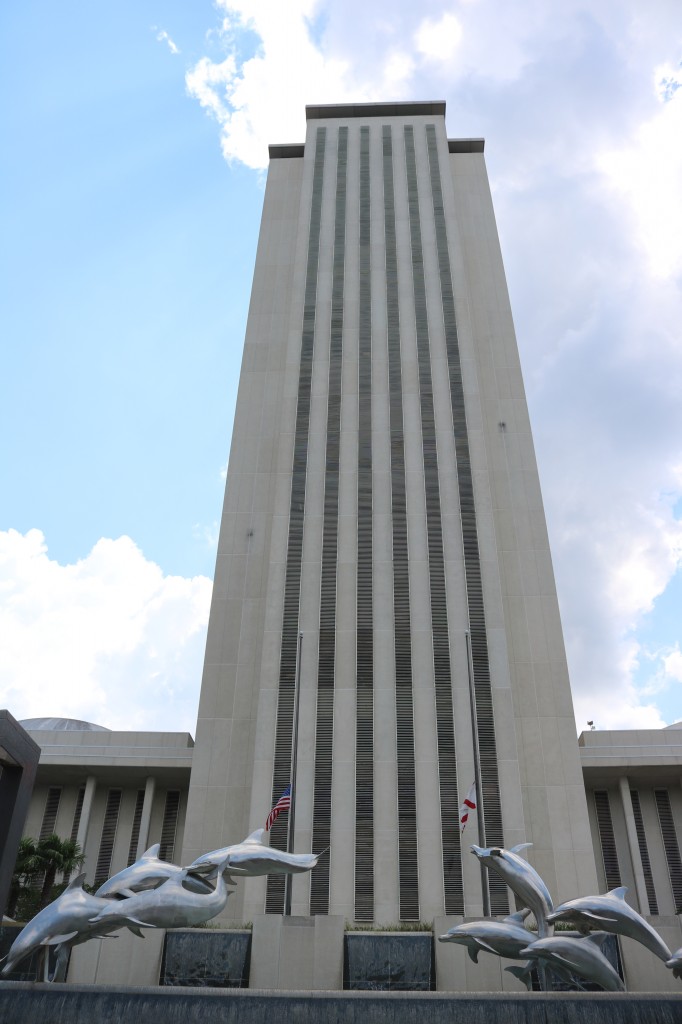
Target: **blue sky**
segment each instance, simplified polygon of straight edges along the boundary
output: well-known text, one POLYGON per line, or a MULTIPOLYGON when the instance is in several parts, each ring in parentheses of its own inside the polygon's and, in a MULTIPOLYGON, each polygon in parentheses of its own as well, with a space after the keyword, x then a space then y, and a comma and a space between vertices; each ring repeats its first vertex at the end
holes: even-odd
POLYGON ((87 718, 108 726, 193 729, 219 517, 269 142, 303 140, 305 103, 444 97, 450 136, 484 135, 542 479, 579 725, 591 717, 602 727, 655 725, 682 718, 681 602, 682 394, 682 11, 676 1, 654 0, 645 12, 632 0, 508 5, 496 0, 359 3, 355 0, 240 0, 120 3, 108 8, 26 1, 0 11, 3 141, 0 428, 0 702, 18 716, 57 714, 87 718))

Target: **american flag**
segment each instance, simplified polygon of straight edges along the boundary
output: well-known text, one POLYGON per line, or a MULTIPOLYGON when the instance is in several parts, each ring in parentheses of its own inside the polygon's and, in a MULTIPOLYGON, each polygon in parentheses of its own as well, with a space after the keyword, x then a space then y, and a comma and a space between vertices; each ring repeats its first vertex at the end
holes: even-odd
POLYGON ((469 817, 469 810, 476 810, 476 785, 474 781, 471 786, 460 808, 460 820, 461 832, 463 832, 469 817))
POLYGON ((291 787, 289 784, 286 788, 275 805, 270 812, 267 819, 265 828, 268 832, 281 812, 290 808, 291 802, 291 787))

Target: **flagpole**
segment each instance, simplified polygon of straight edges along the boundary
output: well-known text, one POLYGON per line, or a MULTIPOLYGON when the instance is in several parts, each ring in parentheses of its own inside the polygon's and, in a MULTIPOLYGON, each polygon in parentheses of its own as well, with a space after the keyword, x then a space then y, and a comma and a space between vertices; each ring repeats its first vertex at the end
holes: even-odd
MULTIPOLYGON (((477 822, 479 845, 484 848, 486 847, 486 838, 484 808, 482 781, 480 765, 480 755, 477 725, 477 713, 473 669, 473 659, 470 633, 466 630, 467 663, 470 699, 471 710, 474 768, 476 788, 477 822)), ((491 913, 488 880, 488 874, 481 861, 480 865, 483 906, 483 917, 489 917, 491 913)))
MULTIPOLYGON (((287 840, 287 853, 293 853, 295 818, 295 808, 298 738, 299 700, 300 688, 301 654, 303 633, 299 631, 297 638, 297 646, 292 736, 291 770, 290 787, 290 805, 288 813, 287 840)), ((292 874, 286 873, 285 881, 284 916, 291 916, 292 874)))

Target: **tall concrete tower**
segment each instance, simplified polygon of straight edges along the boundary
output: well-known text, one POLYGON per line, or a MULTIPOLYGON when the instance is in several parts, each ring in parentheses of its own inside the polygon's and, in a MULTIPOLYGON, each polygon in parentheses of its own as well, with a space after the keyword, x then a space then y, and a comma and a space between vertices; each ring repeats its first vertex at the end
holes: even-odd
MULTIPOLYGON (((239 840, 260 826, 290 780, 298 634, 302 633, 295 850, 329 850, 315 872, 294 878, 293 911, 384 923, 482 911, 481 875, 467 846, 478 837, 475 817, 460 840, 458 806, 474 779, 474 749, 479 748, 486 846, 533 842, 530 858, 558 899, 596 890, 595 869, 553 573, 523 383, 480 139, 447 139, 444 102, 308 106, 306 144, 272 146, 245 345, 220 536, 185 834, 184 860, 239 840)), ((281 877, 241 883, 229 911, 233 920, 284 909, 281 877)), ((509 913, 506 887, 491 883, 491 912, 509 913)), ((286 813, 271 830, 271 844, 285 847, 286 813)))

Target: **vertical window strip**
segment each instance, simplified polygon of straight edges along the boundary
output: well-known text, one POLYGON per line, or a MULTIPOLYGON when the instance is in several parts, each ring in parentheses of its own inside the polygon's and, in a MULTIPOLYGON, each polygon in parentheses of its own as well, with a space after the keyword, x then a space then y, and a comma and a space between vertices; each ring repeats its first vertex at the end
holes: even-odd
POLYGON ((139 839, 142 814, 144 802, 145 790, 139 790, 137 791, 135 808, 133 818, 127 863, 127 867, 131 865, 137 860, 137 850, 139 839))
POLYGON ((82 814, 82 810, 84 801, 85 790, 82 786, 78 791, 71 832, 70 837, 71 841, 76 842, 82 814))
POLYGON ((172 790, 166 792, 166 797, 160 842, 159 859, 169 862, 173 861, 179 813, 180 791, 172 790))
MULTIPOLYGON (((333 262, 325 477, 321 566, 321 594, 320 609, 313 824, 312 851, 322 851, 330 846, 335 664, 339 475, 343 341, 343 323, 348 127, 339 127, 338 142, 333 262)), ((311 875, 310 914, 327 914, 329 909, 329 866, 331 857, 325 857, 311 875)))
POLYGON ((655 799, 665 854, 672 890, 676 915, 682 913, 682 863, 669 794, 667 790, 655 790, 655 799))
MULTIPOLYGON (((71 832, 70 836, 70 840, 75 843, 77 839, 81 818, 84 799, 85 789, 81 787, 78 791, 71 832)), ((65 873, 62 882, 67 885, 71 878, 71 873, 65 873)))
POLYGON ((621 877, 611 813, 608 791, 594 791, 594 800, 604 869, 607 889, 610 890, 621 886, 621 877))
POLYGON ((464 914, 464 905, 460 837, 459 830, 452 825, 458 820, 458 804, 452 688, 440 497, 429 332, 414 134, 414 126, 406 125, 404 130, 417 347, 424 475, 435 693, 445 914, 464 914))
POLYGON ((110 874, 114 845, 118 823, 122 791, 118 789, 110 789, 108 792, 98 858, 95 873, 94 884, 97 888, 109 878, 110 874))
MULTIPOLYGON (((278 701, 271 806, 275 804, 291 780, 291 755, 299 614, 300 588, 308 446, 312 369, 315 327, 323 179, 326 137, 326 128, 320 126, 316 132, 311 207, 306 270, 301 348, 292 476, 280 662, 278 701)), ((267 880, 266 913, 282 914, 284 907, 284 875, 269 875, 267 880)), ((286 849, 288 812, 279 816, 270 831, 270 846, 281 850, 286 849)))
POLYGON ((47 794, 45 808, 38 840, 42 840, 55 833, 57 815, 59 810, 62 791, 61 787, 50 787, 47 794))
POLYGON ((418 864, 412 676, 411 625, 409 595, 409 566, 408 561, 400 335, 399 294, 397 260, 392 134, 390 125, 382 127, 382 140, 386 269, 387 327, 391 461, 391 485, 395 671, 397 738, 399 902, 400 920, 419 920, 418 864))
POLYGON ((371 252, 369 126, 361 126, 360 131, 359 267, 358 435, 357 551, 356 662, 356 817, 355 850, 355 893, 354 918, 360 921, 372 921, 374 917, 374 856, 373 727, 374 696, 373 691, 373 604, 372 469, 372 398, 371 252))
MULTIPOLYGON (((649 914, 655 915, 659 913, 653 877, 643 819, 638 791, 631 790, 630 793, 641 861, 649 907, 649 914)), ((643 907, 641 913, 645 912, 643 907)))
MULTIPOLYGON (((486 835, 484 845, 503 847, 504 843, 491 683, 473 485, 455 307, 435 125, 426 125, 426 136, 429 161, 449 378, 462 532, 463 551, 476 709, 476 727, 478 738, 486 835)), ((489 877, 492 914, 507 914, 509 908, 507 891, 502 879, 491 873, 489 877)))

